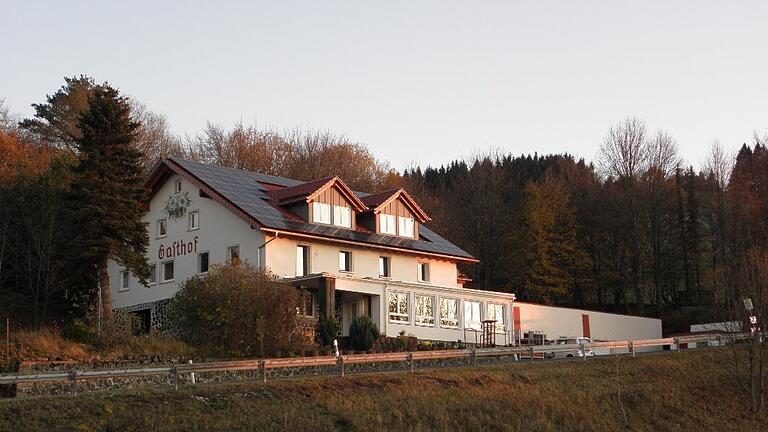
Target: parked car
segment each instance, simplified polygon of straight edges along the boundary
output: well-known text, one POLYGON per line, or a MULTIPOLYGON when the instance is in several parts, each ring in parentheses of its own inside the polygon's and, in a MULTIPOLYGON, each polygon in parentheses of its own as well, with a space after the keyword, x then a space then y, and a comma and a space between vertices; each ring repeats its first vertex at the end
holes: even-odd
MULTIPOLYGON (((546 356, 548 358, 565 358, 582 357, 583 355, 581 348, 581 344, 591 344, 592 342, 591 338, 587 337, 559 337, 552 342, 552 345, 564 348, 566 349, 549 352, 546 356)), ((585 348, 584 353, 588 356, 595 356, 595 352, 589 348, 585 348)))

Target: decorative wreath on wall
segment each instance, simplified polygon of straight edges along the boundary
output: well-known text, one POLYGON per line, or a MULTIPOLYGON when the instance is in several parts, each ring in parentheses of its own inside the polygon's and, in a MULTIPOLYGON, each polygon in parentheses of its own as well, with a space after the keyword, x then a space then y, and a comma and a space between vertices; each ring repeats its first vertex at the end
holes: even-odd
POLYGON ((164 206, 164 212, 173 220, 179 220, 185 217, 188 208, 193 202, 188 192, 176 192, 169 197, 164 206))

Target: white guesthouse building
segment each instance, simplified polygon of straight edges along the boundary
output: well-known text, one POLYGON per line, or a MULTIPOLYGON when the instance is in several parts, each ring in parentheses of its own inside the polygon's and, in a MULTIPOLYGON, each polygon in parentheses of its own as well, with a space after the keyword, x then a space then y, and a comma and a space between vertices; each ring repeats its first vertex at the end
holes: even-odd
POLYGON ((159 162, 146 184, 151 196, 144 219, 149 229, 148 259, 152 269, 149 286, 141 286, 136 278, 113 261, 109 266, 113 306, 139 315, 146 329, 160 325, 168 302, 187 278, 207 272, 210 267, 236 258, 266 269, 307 291, 304 313, 318 318, 321 314, 338 320, 342 334, 347 336, 350 320, 359 315, 368 315, 386 336, 396 336, 401 332, 429 340, 478 342, 482 319, 496 320, 496 344, 513 343, 513 334, 535 329, 554 337, 561 335, 584 335, 599 339, 653 338, 662 336, 660 320, 517 303, 513 294, 463 288, 464 279, 457 269, 458 262, 478 262, 475 258, 422 225, 430 219, 406 191, 399 189, 368 195, 351 191, 338 176, 306 182, 172 158, 159 162), (169 215, 167 202, 180 204, 169 215))

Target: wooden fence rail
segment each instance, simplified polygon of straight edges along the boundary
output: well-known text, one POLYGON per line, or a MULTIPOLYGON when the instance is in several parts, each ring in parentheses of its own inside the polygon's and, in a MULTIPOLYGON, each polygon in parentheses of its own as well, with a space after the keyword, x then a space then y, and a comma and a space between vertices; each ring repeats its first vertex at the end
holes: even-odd
POLYGON ((372 363, 397 362, 408 362, 413 372, 415 361, 467 358, 473 366, 477 357, 512 357, 517 360, 524 358, 528 359, 541 358, 553 353, 579 351, 583 353, 588 349, 619 350, 634 355, 637 348, 643 348, 675 345, 679 351, 681 344, 716 341, 720 344, 750 337, 749 333, 742 334, 708 334, 656 339, 597 342, 585 344, 551 345, 540 345, 452 350, 342 355, 337 358, 332 356, 210 362, 191 364, 186 363, 169 366, 120 369, 82 370, 73 370, 30 374, 0 374, 0 385, 49 382, 67 382, 75 383, 81 380, 120 378, 144 376, 167 375, 173 377, 173 384, 178 386, 178 375, 185 374, 258 370, 262 371, 263 381, 267 381, 267 370, 272 369, 327 366, 337 366, 342 377, 348 365, 372 363))

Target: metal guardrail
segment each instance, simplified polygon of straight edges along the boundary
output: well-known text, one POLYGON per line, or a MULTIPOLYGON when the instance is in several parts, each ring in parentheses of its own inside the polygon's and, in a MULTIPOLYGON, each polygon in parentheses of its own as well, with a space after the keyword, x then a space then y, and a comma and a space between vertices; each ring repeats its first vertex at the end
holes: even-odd
MULTIPOLYGON (((551 345, 538 345, 494 348, 367 354, 341 355, 337 358, 332 356, 212 362, 192 364, 178 364, 169 366, 120 369, 86 370, 73 370, 31 374, 0 374, 0 385, 49 382, 70 382, 74 384, 81 380, 110 379, 142 376, 167 375, 173 377, 173 384, 178 388, 179 374, 187 374, 257 370, 262 371, 263 382, 267 381, 267 371, 271 369, 326 366, 337 366, 342 377, 345 373, 346 365, 387 362, 408 362, 413 372, 415 361, 463 358, 468 358, 474 366, 478 357, 507 357, 514 356, 515 360, 541 358, 551 353, 580 351, 584 353, 586 349, 621 350, 634 356, 637 348, 641 348, 674 345, 680 350, 680 344, 718 341, 720 344, 750 337, 749 333, 743 334, 712 334, 655 339, 596 342, 585 344, 551 345)), ((588 356, 583 355, 585 362, 588 356)))

